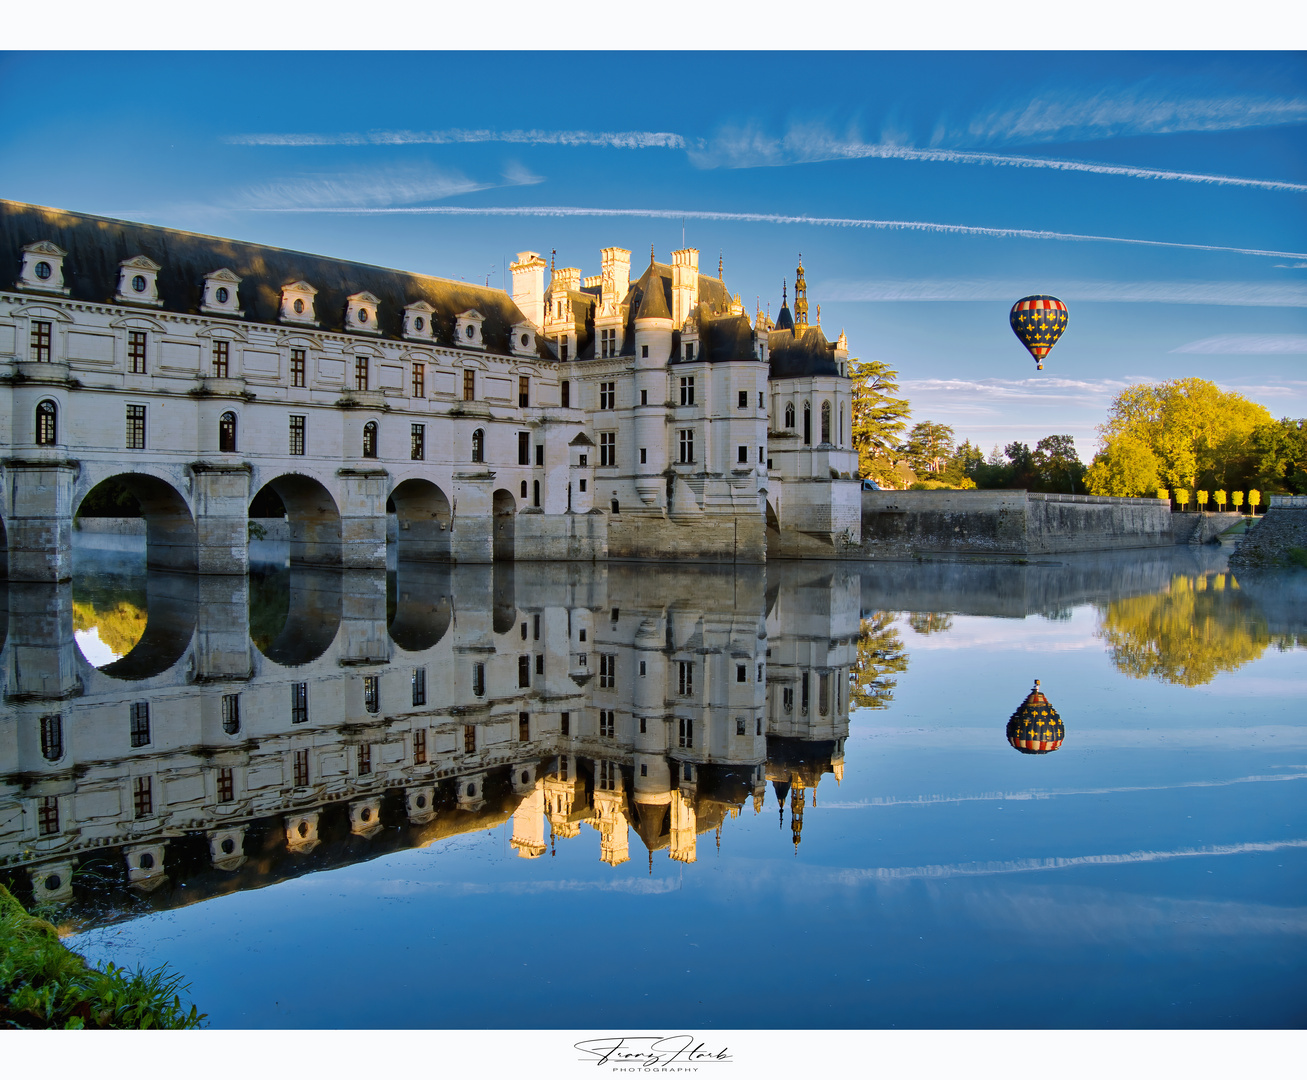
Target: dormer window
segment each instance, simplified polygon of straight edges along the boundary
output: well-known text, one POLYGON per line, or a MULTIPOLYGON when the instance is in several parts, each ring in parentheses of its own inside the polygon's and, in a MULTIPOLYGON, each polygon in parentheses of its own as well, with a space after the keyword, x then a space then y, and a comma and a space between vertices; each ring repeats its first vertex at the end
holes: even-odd
POLYGON ((49 241, 41 241, 24 246, 20 275, 15 285, 19 289, 64 295, 68 295, 70 290, 64 286, 63 261, 67 254, 65 250, 49 241))
POLYGON ((404 310, 404 336, 411 339, 426 341, 433 340, 434 329, 431 318, 435 310, 430 304, 424 301, 419 301, 406 306, 404 310))
POLYGON ((157 275, 162 266, 145 256, 137 256, 120 262, 120 275, 115 302, 156 307, 162 306, 162 301, 158 295, 157 284, 157 275))
POLYGON ((378 323, 378 308, 381 300, 369 292, 365 291, 348 296, 345 326, 346 331, 373 334, 381 333, 378 323))
POLYGON ((239 309, 238 294, 238 287, 242 279, 229 269, 223 268, 206 275, 204 281, 204 292, 200 310, 204 313, 221 315, 240 316, 244 313, 239 309))
POLYGON ((485 348, 482 333, 484 318, 477 310, 470 310, 457 315, 455 331, 456 340, 459 345, 468 348, 485 348))
POLYGON ((283 286, 280 315, 280 321, 302 325, 317 326, 314 303, 317 290, 305 281, 301 280, 283 286))
POLYGON ((523 321, 512 326, 511 337, 512 351, 518 355, 534 355, 536 351, 535 331, 533 326, 528 322, 523 321))

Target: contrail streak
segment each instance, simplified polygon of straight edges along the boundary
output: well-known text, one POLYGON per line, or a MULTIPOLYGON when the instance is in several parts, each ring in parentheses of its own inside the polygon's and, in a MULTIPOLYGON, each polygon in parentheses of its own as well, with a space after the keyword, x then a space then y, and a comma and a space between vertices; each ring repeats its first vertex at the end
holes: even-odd
POLYGON ((602 208, 567 206, 508 207, 476 207, 434 206, 430 207, 305 207, 291 208, 265 207, 247 208, 255 212, 347 213, 372 214, 408 214, 450 216, 589 217, 628 217, 658 219, 687 219, 789 225, 811 225, 828 227, 918 231, 1006 238, 1113 243, 1284 258, 1307 258, 1307 253, 1058 232, 1054 231, 974 226, 928 222, 699 210, 632 208, 602 208))
POLYGON ((309 146, 416 145, 440 145, 496 142, 525 145, 599 146, 617 149, 642 149, 653 148, 684 149, 685 139, 675 133, 639 131, 613 132, 520 130, 497 131, 486 129, 449 129, 428 131, 374 131, 358 133, 312 134, 249 134, 228 136, 223 141, 234 145, 302 147, 309 146))

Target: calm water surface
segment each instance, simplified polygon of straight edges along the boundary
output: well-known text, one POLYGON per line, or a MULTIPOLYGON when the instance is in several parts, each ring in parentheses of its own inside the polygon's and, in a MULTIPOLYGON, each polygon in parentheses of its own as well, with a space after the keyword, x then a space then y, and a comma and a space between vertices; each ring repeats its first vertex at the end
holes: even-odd
POLYGON ((82 551, 72 587, 10 586, 0 805, 0 877, 76 932, 71 943, 95 961, 176 967, 214 1027, 727 1027, 1283 1027, 1307 1021, 1307 573, 1234 578, 1220 548, 1133 552, 1025 565, 796 564, 716 570, 644 566, 403 567, 386 573, 289 571, 272 547, 248 585, 148 575, 132 551, 82 551), (1008 724, 1038 680, 1063 729, 1056 750, 1027 754, 1009 743, 1008 724), (58 711, 62 744, 51 762, 40 721, 58 711), (57 829, 39 837, 34 818, 55 798, 57 829))

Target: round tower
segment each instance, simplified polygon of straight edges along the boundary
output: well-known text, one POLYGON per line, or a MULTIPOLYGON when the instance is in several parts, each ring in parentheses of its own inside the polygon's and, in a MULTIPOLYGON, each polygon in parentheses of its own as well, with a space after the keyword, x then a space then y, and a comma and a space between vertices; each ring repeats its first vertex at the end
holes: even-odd
POLYGON ((641 280, 642 295, 635 319, 636 411, 635 420, 637 491, 643 505, 653 508, 663 507, 665 486, 661 476, 668 466, 667 433, 664 408, 667 395, 666 367, 671 355, 674 324, 667 300, 664 278, 655 263, 652 248, 650 266, 641 280))

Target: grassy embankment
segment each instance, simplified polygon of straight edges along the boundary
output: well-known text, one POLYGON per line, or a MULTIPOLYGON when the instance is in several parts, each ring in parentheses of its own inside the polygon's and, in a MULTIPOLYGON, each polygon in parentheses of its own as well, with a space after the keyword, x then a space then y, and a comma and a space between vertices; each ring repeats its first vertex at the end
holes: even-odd
POLYGON ((192 1006, 187 1010, 178 991, 188 989, 179 976, 163 969, 130 973, 109 963, 103 969, 92 967, 60 942, 57 930, 48 922, 28 914, 17 900, 0 884, 0 1029, 187 1029, 199 1027, 205 1018, 192 1006))

